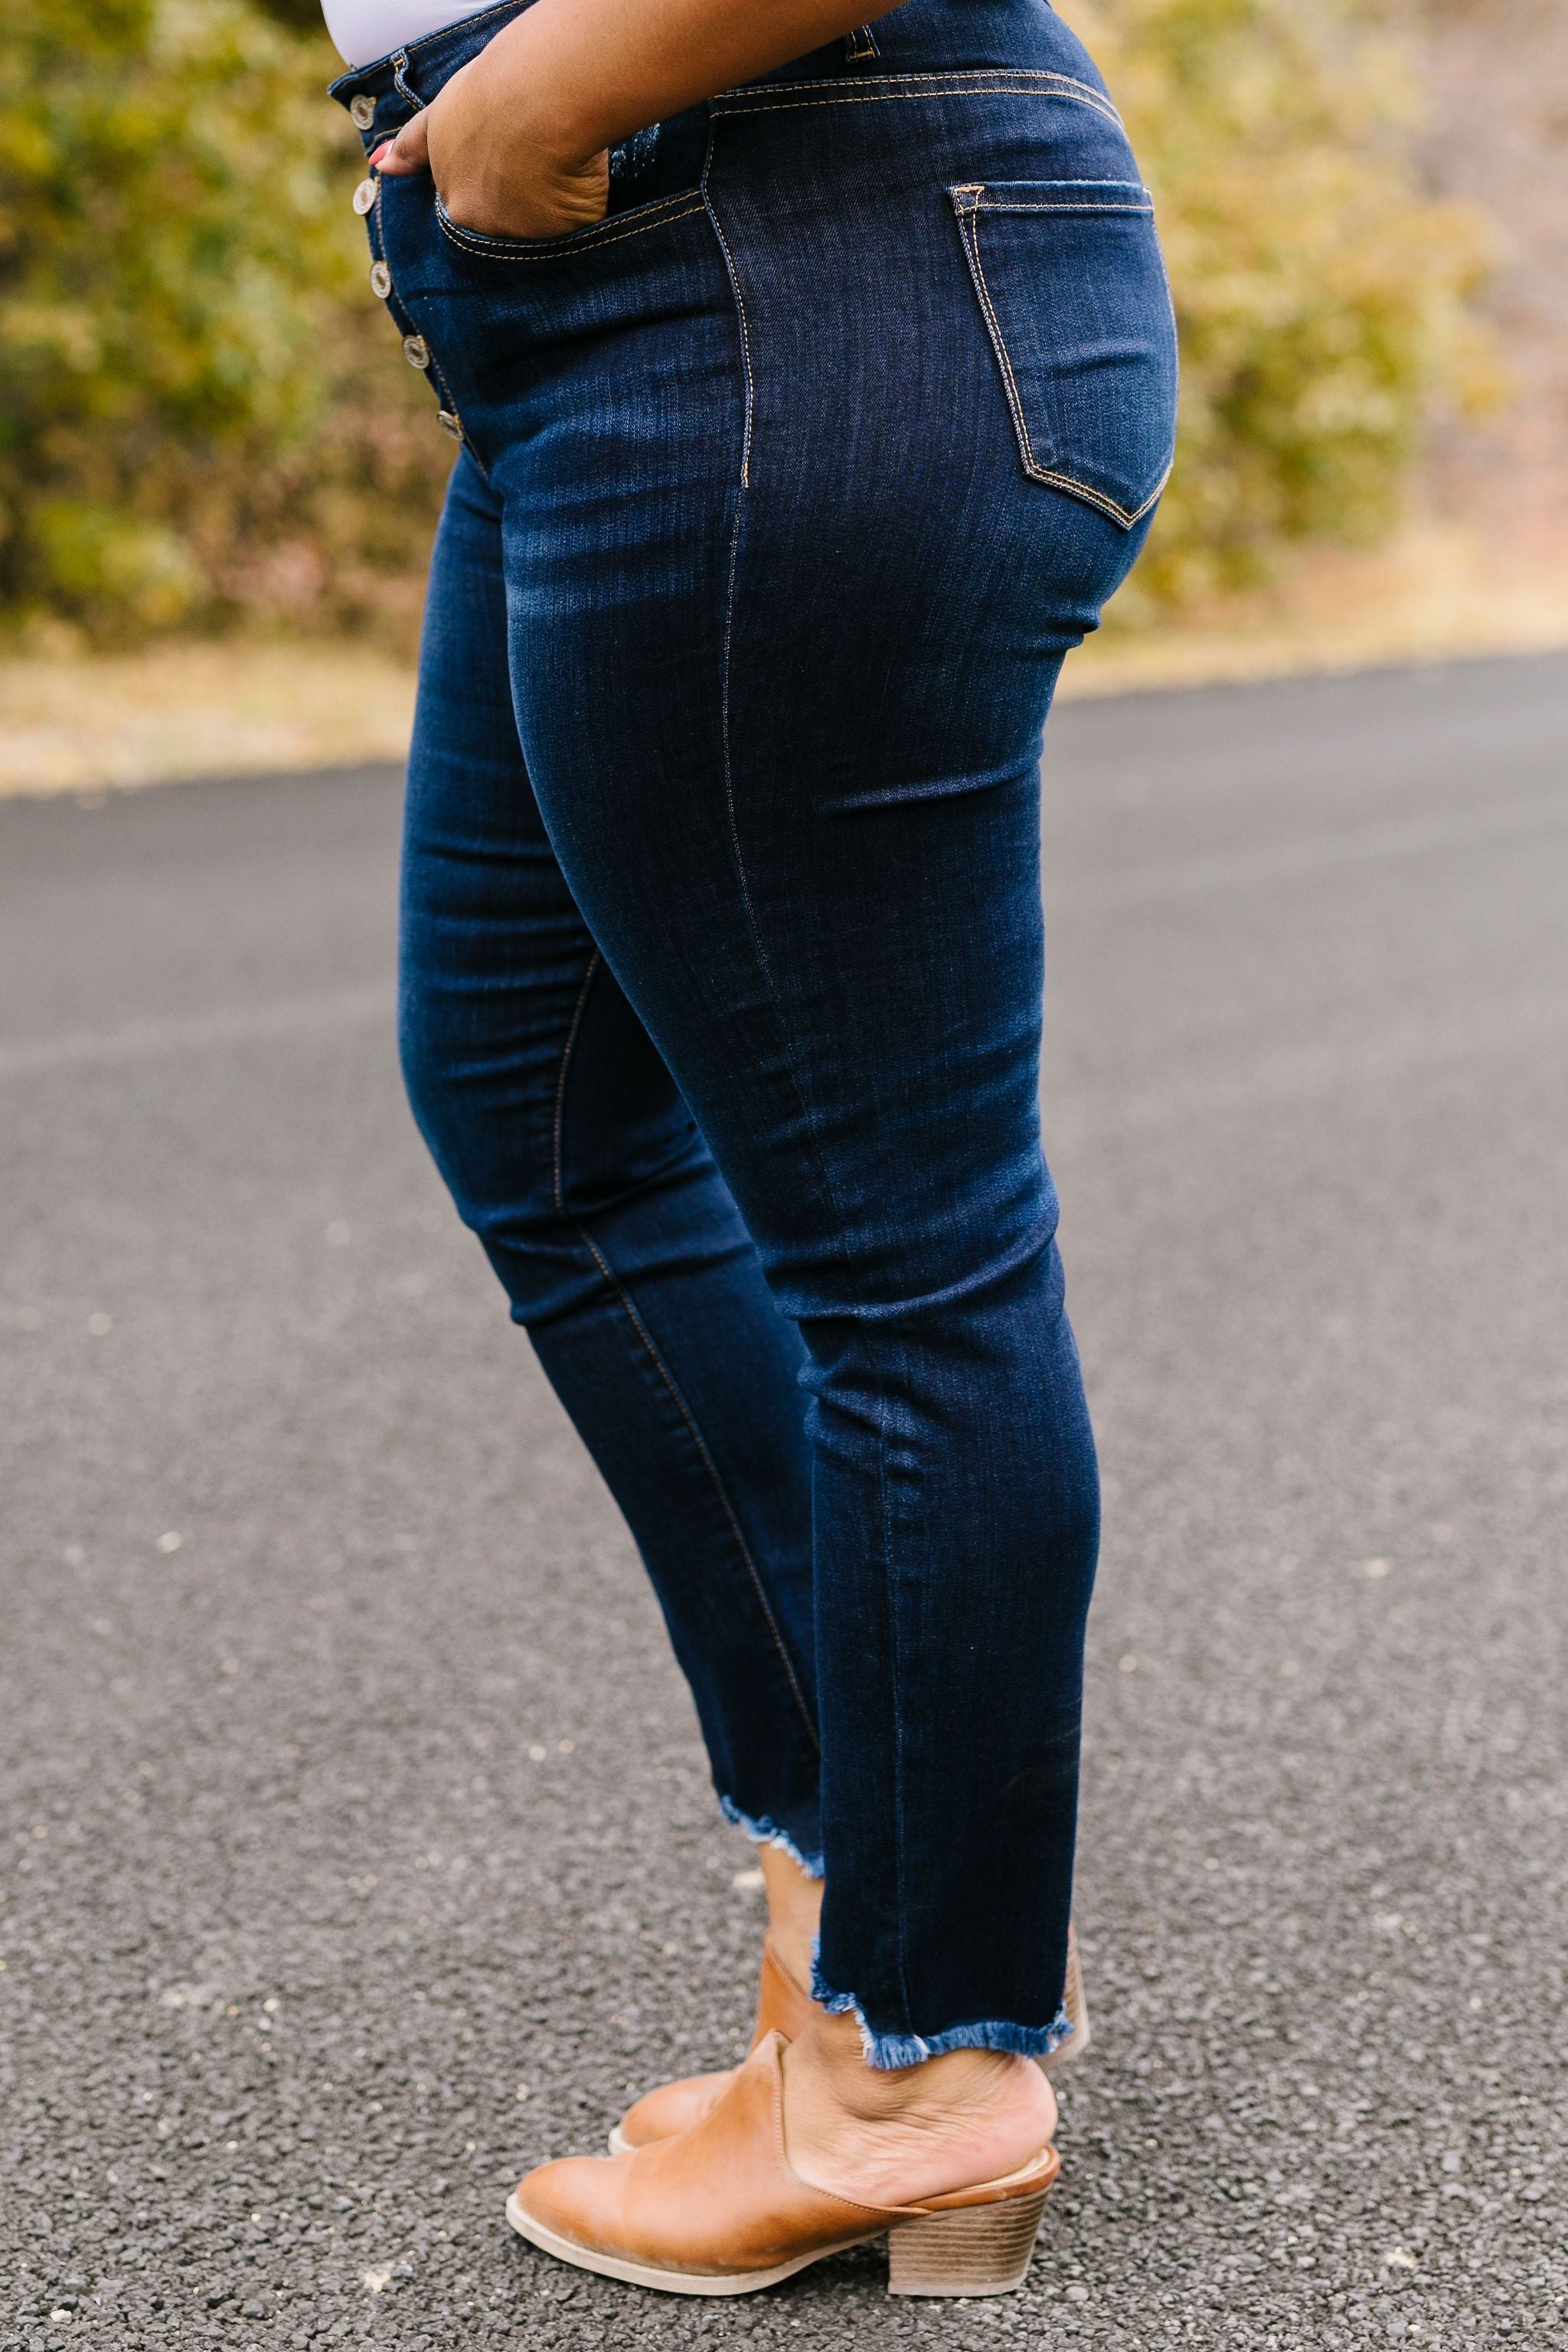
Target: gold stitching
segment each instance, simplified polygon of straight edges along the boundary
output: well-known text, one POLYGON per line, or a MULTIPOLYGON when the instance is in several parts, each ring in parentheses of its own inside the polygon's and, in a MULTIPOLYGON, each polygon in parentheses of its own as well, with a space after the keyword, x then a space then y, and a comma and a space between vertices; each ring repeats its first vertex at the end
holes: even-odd
POLYGON ((510 247, 503 243, 494 247, 482 241, 485 233, 466 231, 441 211, 437 215, 444 234, 460 248, 482 257, 510 262, 566 258, 584 251, 594 251, 704 209, 700 200, 685 202, 684 210, 642 217, 635 228, 623 228, 615 236, 584 235, 580 242, 569 236, 559 244, 548 240, 539 246, 510 247))
POLYGON ((1111 104, 1107 95, 1077 79, 1045 68, 952 68, 861 78, 842 76, 787 82, 742 85, 717 94, 712 103, 721 106, 733 98, 827 89, 878 92, 894 85, 951 83, 987 87, 1009 81, 1063 86, 1084 91, 1100 104, 1111 104))
POLYGON ((1050 205, 1010 204, 1006 205, 980 205, 967 208, 973 211, 988 210, 1006 215, 1031 214, 1070 213, 1090 215, 1121 213, 1147 216, 1152 214, 1152 205, 1103 205, 1088 202, 1050 205))
POLYGON ((1004 378, 1005 389, 1027 472, 1037 472, 1027 428, 1010 360, 989 291, 979 255, 975 208, 970 208, 961 217, 961 231, 973 278, 1004 378))
POLYGON ((918 101, 926 98, 974 97, 996 94, 1024 96, 1042 95, 1060 97, 1068 102, 1081 103, 1122 130, 1121 119, 1111 110, 1087 98, 1079 98, 1069 91, 1021 89, 998 92, 964 89, 951 89, 919 92, 865 93, 836 100, 799 100, 777 107, 727 107, 718 110, 726 119, 750 113, 792 110, 809 110, 835 105, 850 105, 867 102, 918 101))
POLYGON ((1103 509, 1125 528, 1131 529, 1157 500, 1170 477, 1172 466, 1168 464, 1155 488, 1138 509, 1130 512, 1103 493, 1068 475, 1052 471, 1031 465, 1026 469, 1033 478, 1050 486, 1060 488, 1103 509))
POLYGON ((879 77, 874 81, 780 84, 777 89, 841 90, 845 95, 772 101, 762 93, 766 86, 751 86, 759 93, 755 103, 738 104, 721 94, 710 102, 715 114, 727 116, 764 111, 799 110, 805 108, 931 98, 996 95, 1060 97, 1089 107, 1120 129, 1124 127, 1114 106, 1092 89, 1068 77, 1026 69, 997 69, 985 72, 879 77), (897 79, 921 85, 914 89, 892 89, 887 85, 897 79))
POLYGON ((638 216, 636 227, 621 227, 616 236, 601 236, 596 231, 611 223, 596 224, 579 237, 573 232, 561 240, 544 240, 535 244, 520 240, 490 239, 486 233, 471 231, 452 221, 442 207, 439 215, 442 226, 452 240, 470 250, 501 259, 539 259, 566 257, 567 254, 595 249, 598 245, 617 242, 701 208, 700 200, 683 194, 682 197, 660 200, 663 206, 683 202, 683 212, 650 211, 638 216))
POLYGON ((1093 191, 1135 191, 1143 204, 1121 208, 1152 209, 1153 199, 1145 183, 1100 176, 1090 178, 952 184, 948 191, 957 205, 960 199, 965 200, 961 208, 968 211, 989 210, 1002 213, 1054 207, 1050 203, 1039 204, 1024 195, 1010 194, 1013 190, 1072 191, 1080 193, 1062 197, 1059 202, 1068 208, 1115 209, 1119 207, 1095 203, 1093 191))
POLYGON ((1100 509, 1125 529, 1131 529, 1157 500, 1173 469, 1169 462, 1154 489, 1137 509, 1130 511, 1102 491, 1062 471, 1045 467, 1036 459, 1008 353, 985 279, 978 248, 977 218, 984 195, 984 184, 952 193, 973 195, 975 202, 968 206, 954 205, 962 239, 1000 369, 1026 474, 1033 479, 1077 496, 1100 509))
POLYGON ((743 490, 749 487, 749 467, 754 410, 754 383, 747 315, 732 253, 709 192, 709 176, 713 155, 715 133, 711 119, 700 185, 701 201, 721 248, 735 304, 741 336, 744 388, 742 444, 740 486, 743 490))

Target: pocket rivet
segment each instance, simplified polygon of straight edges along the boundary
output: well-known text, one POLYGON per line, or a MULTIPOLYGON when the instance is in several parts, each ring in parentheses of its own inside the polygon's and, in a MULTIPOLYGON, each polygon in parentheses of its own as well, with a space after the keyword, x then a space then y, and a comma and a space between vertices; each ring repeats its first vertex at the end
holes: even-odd
POLYGON ((362 93, 352 99, 349 110, 351 118, 355 126, 363 131, 371 127, 375 116, 375 100, 369 94, 362 93))
POLYGON ((410 365, 422 371, 427 369, 431 363, 431 357, 428 347, 424 338, 417 334, 411 334, 404 338, 402 348, 405 356, 410 365))
POLYGON ((392 289, 392 274, 385 262, 378 259, 373 264, 370 273, 370 283, 373 292, 377 298, 384 300, 390 295, 392 289))
POLYGON ((456 441, 460 442, 464 439, 463 428, 458 417, 443 408, 437 412, 437 421, 441 429, 456 441))
POLYGON ((378 183, 368 176, 356 186, 353 198, 353 208, 355 214, 363 216, 368 214, 375 204, 378 193, 378 183))

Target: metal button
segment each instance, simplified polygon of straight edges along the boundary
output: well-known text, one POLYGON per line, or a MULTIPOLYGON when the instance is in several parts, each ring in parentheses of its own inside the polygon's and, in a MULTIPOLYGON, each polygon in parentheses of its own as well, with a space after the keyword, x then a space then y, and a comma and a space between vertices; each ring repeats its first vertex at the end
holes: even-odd
POLYGON ((362 92, 352 100, 349 110, 353 124, 362 131, 370 128, 374 121, 376 110, 374 98, 362 92))
POLYGON ((437 421, 441 429, 456 441, 460 442, 464 439, 463 428, 458 417, 443 408, 437 412, 437 421))
POLYGON ((377 298, 384 300, 392 291, 392 277, 390 269, 384 261, 378 259, 373 265, 370 273, 370 282, 373 292, 377 298))
POLYGON ((427 369, 431 363, 431 355, 425 339, 417 334, 411 334, 404 338, 402 347, 405 357, 412 366, 422 371, 427 369))
POLYGON ((378 183, 368 176, 356 186, 353 198, 353 208, 355 214, 363 216, 369 213, 376 202, 378 192, 378 183))

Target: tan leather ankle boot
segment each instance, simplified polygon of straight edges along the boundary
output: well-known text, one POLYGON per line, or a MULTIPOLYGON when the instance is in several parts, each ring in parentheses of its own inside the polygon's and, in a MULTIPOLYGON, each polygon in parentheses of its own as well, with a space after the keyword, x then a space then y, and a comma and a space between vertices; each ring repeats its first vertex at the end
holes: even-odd
MULTIPOLYGON (((624 2154, 689 2128, 708 2114, 729 2085, 736 2070, 727 2070, 683 2078, 661 2085, 637 2100, 609 2134, 611 2155, 624 2154)), ((793 1979, 770 1937, 764 1939, 755 2021, 748 2050, 752 2052, 772 2032, 778 2032, 787 2042, 797 2037, 812 2006, 807 1992, 793 1979)))
POLYGON ((646 2287, 689 2294, 728 2295, 756 2292, 833 2253, 887 2234, 890 2294, 966 2296, 1003 2293, 1023 2283, 1045 2200, 1059 2171, 1059 2158, 1049 2145, 1010 2175, 903 2207, 866 2206, 804 2181, 790 2167, 785 2146, 782 2066, 784 2038, 775 2031, 758 2046, 700 2121, 681 2132, 616 2157, 564 2159, 528 2174, 507 2203, 508 2221, 530 2242, 571 2264, 646 2287))
MULTIPOLYGON (((658 2087, 637 2101, 613 2127, 608 2141, 611 2155, 620 2155, 689 2128, 710 2111, 731 2082, 734 2069, 681 2078, 658 2087)), ((810 2011, 809 1994, 790 1975, 770 1937, 764 1940, 756 2016, 749 2048, 753 2052, 771 2032, 779 2032, 787 2042, 797 2036, 810 2011)), ((1070 2038, 1037 2063, 1048 2073, 1087 2050, 1089 2030, 1076 1932, 1069 1927, 1064 2006, 1073 2029, 1070 2038)))

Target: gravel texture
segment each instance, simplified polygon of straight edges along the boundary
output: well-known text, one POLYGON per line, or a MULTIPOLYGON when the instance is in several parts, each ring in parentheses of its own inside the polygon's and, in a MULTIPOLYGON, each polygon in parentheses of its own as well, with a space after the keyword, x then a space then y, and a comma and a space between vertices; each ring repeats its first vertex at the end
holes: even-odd
POLYGON ((500 2207, 523 2165, 597 2142, 630 2093, 741 2048, 760 1912, 747 1852, 715 1818, 690 1711, 626 1537, 439 1189, 401 1101, 389 1020, 397 780, 385 770, 0 808, 0 1451, 5 1458, 0 2095, 0 2352, 148 2348, 781 2346, 1444 2347, 1568 2345, 1563 1974, 1568 1030, 1568 659, 1552 658, 1068 707, 1052 729, 1047 824, 1052 955, 1046 1104, 1073 1301, 1104 1446, 1109 1525, 1092 1642, 1079 1911, 1098 2046, 1064 2084, 1063 2172, 1026 2293, 990 2303, 889 2303, 871 2249, 736 2304, 660 2298, 562 2269, 511 2237, 500 2207))

